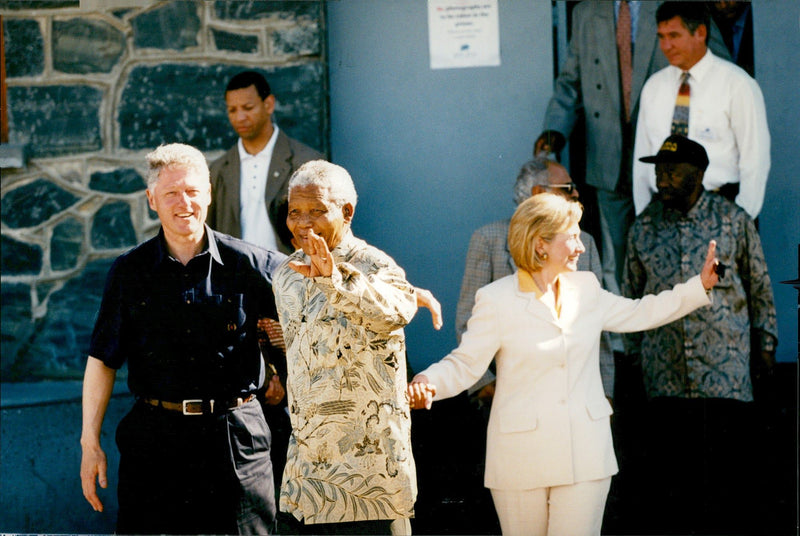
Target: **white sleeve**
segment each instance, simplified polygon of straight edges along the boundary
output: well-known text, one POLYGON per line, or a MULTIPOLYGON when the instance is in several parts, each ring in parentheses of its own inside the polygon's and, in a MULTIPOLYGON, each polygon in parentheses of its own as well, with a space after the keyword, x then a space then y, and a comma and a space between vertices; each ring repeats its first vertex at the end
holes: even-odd
POLYGON ((636 216, 640 214, 649 203, 653 195, 657 191, 655 187, 655 174, 654 165, 640 162, 639 158, 655 154, 657 148, 653 146, 648 130, 648 110, 655 104, 651 102, 652 85, 646 83, 642 91, 640 99, 640 109, 637 123, 633 155, 632 178, 632 192, 636 216))
POLYGON ((756 81, 748 77, 732 91, 732 100, 730 108, 731 118, 731 125, 739 152, 739 167, 740 189, 735 202, 755 219, 762 208, 770 165, 770 139, 763 95, 756 81))

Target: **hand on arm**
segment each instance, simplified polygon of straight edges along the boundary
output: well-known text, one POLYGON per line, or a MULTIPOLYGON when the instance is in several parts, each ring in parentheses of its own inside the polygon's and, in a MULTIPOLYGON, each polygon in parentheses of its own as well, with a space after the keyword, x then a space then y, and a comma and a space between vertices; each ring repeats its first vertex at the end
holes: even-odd
POLYGON ((436 299, 430 291, 416 287, 415 286, 415 291, 417 299, 417 306, 426 308, 430 311, 434 328, 439 331, 443 324, 443 319, 441 311, 441 305, 436 299))
POLYGON ((485 403, 491 403, 495 392, 496 381, 492 381, 492 382, 484 386, 474 395, 476 399, 485 403))
POLYGON ((282 401, 285 395, 285 390, 278 375, 274 374, 271 378, 265 394, 266 402, 271 405, 277 405, 282 401))
POLYGON ((417 374, 407 386, 407 391, 409 398, 409 404, 412 409, 430 409, 432 405, 433 399, 436 393, 436 387, 430 383, 427 377, 421 374, 417 374))
POLYGON ((116 370, 106 367, 102 361, 89 355, 85 373, 83 389, 82 430, 80 442, 82 450, 80 474, 83 492, 84 496, 95 511, 103 512, 103 505, 97 494, 97 482, 101 488, 107 488, 107 458, 100 444, 100 434, 103 420, 113 388, 116 370))
POLYGON ((271 346, 278 348, 285 354, 286 350, 286 346, 281 327, 279 322, 273 319, 266 317, 257 320, 257 327, 260 335, 259 339, 261 339, 261 333, 266 334, 271 346))

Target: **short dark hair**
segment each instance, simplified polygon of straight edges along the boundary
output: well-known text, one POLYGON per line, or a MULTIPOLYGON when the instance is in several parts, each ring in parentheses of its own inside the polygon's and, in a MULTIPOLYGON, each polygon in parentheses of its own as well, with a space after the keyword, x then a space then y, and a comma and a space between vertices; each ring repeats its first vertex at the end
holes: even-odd
POLYGON ((237 74, 231 78, 226 87, 225 93, 235 90, 244 89, 251 86, 255 86, 256 91, 262 100, 265 99, 272 94, 270 86, 266 79, 261 73, 254 71, 245 71, 237 74))
POLYGON ((668 1, 660 5, 657 10, 656 15, 657 24, 671 20, 675 17, 679 17, 692 36, 701 24, 706 27, 706 45, 708 42, 708 36, 710 33, 710 17, 708 9, 705 2, 687 1, 668 1))

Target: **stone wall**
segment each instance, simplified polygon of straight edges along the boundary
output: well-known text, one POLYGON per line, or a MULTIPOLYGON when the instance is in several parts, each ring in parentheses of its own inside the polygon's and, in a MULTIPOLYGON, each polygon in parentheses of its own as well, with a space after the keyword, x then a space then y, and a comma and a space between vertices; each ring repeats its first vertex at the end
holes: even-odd
POLYGON ((147 205, 144 193, 144 155, 161 143, 184 142, 200 148, 211 162, 237 139, 228 123, 223 97, 226 81, 239 70, 256 69, 265 73, 277 98, 275 121, 290 135, 324 152, 328 152, 324 1, 161 1, 134 0, 0 1, 5 43, 9 143, 23 146, 28 164, 23 168, 2 168, 1 212, 2 230, 2 381, 72 378, 82 375, 90 335, 110 262, 120 253, 151 236, 158 230, 158 221, 147 205))

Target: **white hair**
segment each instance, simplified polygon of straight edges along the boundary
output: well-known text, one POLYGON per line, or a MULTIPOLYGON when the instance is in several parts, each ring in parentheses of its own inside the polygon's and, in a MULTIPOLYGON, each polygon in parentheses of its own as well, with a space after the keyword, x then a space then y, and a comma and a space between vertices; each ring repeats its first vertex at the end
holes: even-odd
POLYGON ((357 194, 351 177, 347 171, 342 167, 323 160, 314 160, 305 163, 292 174, 287 188, 290 194, 294 188, 306 186, 316 186, 320 188, 327 188, 331 199, 339 208, 349 203, 355 208, 357 200, 357 194))

